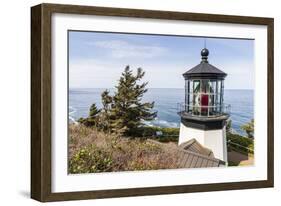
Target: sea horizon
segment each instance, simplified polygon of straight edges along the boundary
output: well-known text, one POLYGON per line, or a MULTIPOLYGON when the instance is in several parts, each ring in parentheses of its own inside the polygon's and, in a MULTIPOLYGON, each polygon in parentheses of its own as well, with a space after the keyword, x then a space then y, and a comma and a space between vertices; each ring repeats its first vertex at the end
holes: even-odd
MULTIPOLYGON (((171 127, 180 127, 180 118, 177 112, 178 108, 177 107, 178 103, 184 102, 184 88, 147 88, 148 90, 143 97, 143 101, 147 101, 150 102, 154 101, 155 103, 153 110, 157 112, 157 116, 154 121, 145 122, 148 126, 171 127)), ((231 109, 230 118, 232 121, 232 126, 234 130, 241 135, 246 135, 244 131, 240 127, 245 124, 251 121, 254 117, 254 104, 253 100, 254 90, 252 89, 225 89, 224 96, 224 104, 231 104, 231 109)), ((81 117, 87 117, 91 104, 96 103, 97 107, 100 108, 102 107, 101 100, 101 92, 107 89, 112 92, 117 88, 84 88, 69 88, 69 116, 70 122, 75 122, 81 117)))

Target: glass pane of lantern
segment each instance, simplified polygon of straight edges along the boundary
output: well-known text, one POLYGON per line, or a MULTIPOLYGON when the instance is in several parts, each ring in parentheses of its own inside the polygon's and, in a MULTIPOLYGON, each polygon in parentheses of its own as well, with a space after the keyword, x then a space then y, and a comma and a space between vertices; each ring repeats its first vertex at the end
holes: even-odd
POLYGON ((201 96, 200 100, 201 106, 201 110, 200 112, 202 116, 207 116, 208 114, 209 98, 209 94, 207 93, 202 93, 201 96))
POLYGON ((221 83, 221 112, 224 112, 224 80, 222 80, 221 83))
POLYGON ((219 92, 218 87, 219 85, 218 80, 213 80, 215 81, 215 85, 214 92, 215 90, 214 94, 215 96, 215 100, 214 103, 216 107, 218 103, 218 101, 219 97, 218 99, 219 92))
POLYGON ((217 89, 217 80, 212 80, 210 81, 211 87, 210 100, 209 105, 213 107, 210 107, 210 111, 211 115, 215 115, 217 107, 217 92, 218 94, 217 89))
POLYGON ((193 93, 198 93, 200 90, 200 80, 193 80, 193 93))
POLYGON ((192 94, 193 92, 193 80, 190 80, 190 86, 189 90, 190 88, 189 93, 192 94))
POLYGON ((187 111, 188 100, 189 86, 189 80, 186 80, 185 83, 185 94, 184 107, 185 109, 183 110, 187 111))
POLYGON ((190 109, 192 102, 190 102, 190 99, 192 91, 191 89, 193 84, 192 81, 193 80, 188 80, 187 85, 186 92, 187 90, 186 94, 185 109, 186 112, 189 112, 190 110, 190 109))
POLYGON ((185 109, 186 113, 188 110, 189 95, 190 87, 190 80, 186 80, 186 83, 185 88, 186 86, 185 91, 185 103, 184 101, 185 109))
POLYGON ((221 110, 221 80, 217 80, 218 87, 217 85, 218 89, 217 98, 217 112, 220 112, 221 110))
POLYGON ((200 111, 200 80, 193 80, 193 95, 192 102, 193 100, 192 109, 192 113, 195 115, 199 115, 200 111))
POLYGON ((218 88, 218 93, 221 93, 221 80, 217 80, 218 88))
POLYGON ((193 94, 192 96, 193 88, 193 81, 191 80, 189 81, 189 85, 188 100, 188 112, 192 111, 192 98, 193 94))
POLYGON ((206 116, 207 112, 207 108, 209 99, 207 94, 206 94, 208 86, 208 80, 203 79, 202 81, 201 79, 202 84, 201 82, 201 92, 199 100, 199 105, 201 106, 199 111, 200 115, 205 116, 206 116))
POLYGON ((193 96, 192 92, 190 93, 189 94, 189 104, 188 111, 192 111, 193 101, 193 96))
POLYGON ((214 94, 215 92, 216 94, 216 80, 210 80, 210 93, 214 94))
POLYGON ((209 84, 209 80, 202 80, 201 91, 203 93, 209 93, 209 89, 210 85, 209 84))

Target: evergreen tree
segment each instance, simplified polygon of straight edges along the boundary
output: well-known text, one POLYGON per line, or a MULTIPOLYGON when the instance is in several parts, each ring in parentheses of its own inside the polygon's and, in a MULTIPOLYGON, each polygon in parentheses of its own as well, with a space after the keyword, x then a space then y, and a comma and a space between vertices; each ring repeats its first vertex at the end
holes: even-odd
POLYGON ((86 118, 81 118, 77 121, 85 125, 86 126, 97 126, 97 125, 99 121, 98 118, 99 120, 99 114, 101 110, 97 108, 96 104, 95 103, 91 105, 88 117, 86 118))
POLYGON ((102 103, 103 107, 101 110, 97 108, 95 104, 92 105, 90 109, 89 116, 86 118, 80 118, 78 121, 86 126, 94 126, 99 129, 110 132, 121 133, 127 135, 132 136, 136 134, 138 129, 143 125, 143 121, 152 120, 156 117, 156 112, 153 112, 154 102, 142 102, 142 97, 147 91, 146 87, 148 83, 147 82, 139 83, 146 73, 140 68, 137 69, 137 73, 135 76, 128 66, 127 66, 121 76, 116 87, 116 91, 113 96, 111 96, 109 90, 105 90, 101 95, 102 103))
POLYGON ((101 113, 100 116, 100 122, 99 127, 104 131, 111 131, 111 110, 110 112, 112 102, 112 98, 109 94, 109 90, 105 90, 101 95, 103 108, 101 113))
POLYGON ((110 112, 111 126, 114 131, 123 133, 127 135, 133 135, 136 130, 142 125, 144 120, 153 120, 156 116, 156 112, 152 112, 151 110, 154 106, 154 102, 142 102, 142 96, 147 92, 146 85, 149 83, 145 82, 140 84, 137 83, 144 77, 145 73, 141 68, 136 69, 138 74, 134 75, 128 65, 122 74, 116 87, 117 90, 112 98, 112 102, 110 112))
POLYGON ((95 103, 91 105, 89 113, 89 118, 96 118, 99 113, 101 110, 97 108, 96 104, 95 103))

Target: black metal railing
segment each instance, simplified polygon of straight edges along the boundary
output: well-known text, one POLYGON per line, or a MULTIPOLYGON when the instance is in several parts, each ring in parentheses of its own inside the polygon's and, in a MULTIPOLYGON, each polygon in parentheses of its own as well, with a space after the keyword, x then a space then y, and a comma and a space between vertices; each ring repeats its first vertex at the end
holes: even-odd
POLYGON ((231 106, 228 104, 220 104, 208 106, 192 105, 193 104, 178 103, 177 109, 178 113, 194 116, 203 117, 215 117, 227 114, 230 114, 231 110, 231 106))

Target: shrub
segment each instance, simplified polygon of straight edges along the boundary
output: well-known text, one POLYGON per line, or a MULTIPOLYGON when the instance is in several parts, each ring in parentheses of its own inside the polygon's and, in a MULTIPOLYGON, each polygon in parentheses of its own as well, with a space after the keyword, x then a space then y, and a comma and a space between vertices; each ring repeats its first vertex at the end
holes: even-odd
POLYGON ((70 173, 88 173, 106 171, 111 171, 112 169, 112 158, 109 152, 106 152, 106 151, 99 148, 94 145, 90 145, 79 150, 72 156, 69 162, 69 169, 70 173))
POLYGON ((136 130, 136 136, 147 138, 153 138, 161 142, 177 142, 178 140, 179 132, 179 128, 167 128, 155 127, 143 126, 145 127, 141 127, 136 130), (157 132, 161 132, 163 134, 159 135, 156 135, 157 132))
POLYGON ((69 130, 70 135, 69 154, 69 173, 82 173, 103 172, 126 171, 130 171, 142 169, 157 169, 174 168, 178 157, 177 149, 176 151, 177 145, 173 143, 168 143, 164 144, 151 140, 140 138, 125 138, 116 134, 102 132, 94 128, 86 127, 82 125, 70 125, 69 130))
POLYGON ((237 134, 233 134, 228 132, 227 135, 227 141, 230 141, 236 144, 230 144, 227 146, 231 149, 236 149, 246 153, 254 153, 254 140, 251 138, 244 137, 237 134), (238 146, 239 145, 243 146, 242 147, 238 146), (239 144, 238 145, 234 145, 237 144, 239 144), (250 149, 247 149, 248 148, 250 149))
POLYGON ((92 104, 89 110, 89 114, 87 118, 82 118, 82 117, 78 119, 78 122, 88 127, 97 126, 99 125, 97 125, 99 121, 99 120, 98 116, 101 111, 101 110, 97 108, 96 104, 94 104, 96 103, 92 104))
POLYGON ((228 166, 239 166, 239 163, 234 162, 230 161, 228 161, 228 166))
POLYGON ((247 134, 249 138, 254 138, 254 119, 253 119, 248 123, 246 124, 241 126, 241 129, 245 131, 247 134))

